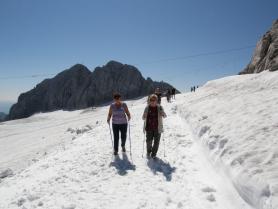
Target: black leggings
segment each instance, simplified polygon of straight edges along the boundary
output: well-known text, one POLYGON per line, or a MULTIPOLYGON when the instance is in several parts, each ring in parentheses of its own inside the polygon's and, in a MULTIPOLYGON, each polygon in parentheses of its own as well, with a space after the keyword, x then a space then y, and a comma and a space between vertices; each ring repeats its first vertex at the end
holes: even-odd
POLYGON ((118 152, 119 142, 119 132, 121 132, 121 146, 124 147, 126 142, 127 134, 127 124, 112 124, 113 131, 114 137, 114 151, 117 152, 118 152))

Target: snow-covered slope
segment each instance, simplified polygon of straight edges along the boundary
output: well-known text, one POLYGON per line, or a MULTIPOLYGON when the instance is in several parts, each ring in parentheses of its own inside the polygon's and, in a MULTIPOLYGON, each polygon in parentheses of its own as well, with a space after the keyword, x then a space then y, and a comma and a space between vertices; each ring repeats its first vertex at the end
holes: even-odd
POLYGON ((264 72, 259 74, 240 76, 234 76, 208 82, 205 86, 201 88, 194 94, 186 94, 179 98, 181 101, 178 107, 178 111, 186 120, 193 131, 195 136, 207 147, 208 153, 216 166, 226 173, 230 178, 242 197, 255 208, 278 208, 278 113, 277 109, 278 105, 278 72, 264 72))
POLYGON ((59 111, 41 114, 37 114, 29 118, 16 120, 0 123, 0 171, 8 167, 17 172, 41 158, 49 152, 55 152, 60 149, 63 149, 64 145, 71 141, 77 136, 91 129, 95 126, 103 112, 99 111, 99 109, 85 109, 87 110, 74 111, 70 112, 64 111, 59 111))
POLYGON ((162 138, 157 161, 149 160, 142 157, 143 142, 144 136, 142 132, 143 123, 141 117, 147 98, 127 102, 132 115, 131 128, 132 156, 127 142, 128 153, 112 158, 111 141, 108 126, 105 121, 108 107, 68 112, 60 111, 35 115, 31 118, 0 123, 0 170, 10 168, 14 170, 14 175, 0 180, 0 209, 11 209, 15 208, 26 209, 40 208, 51 209, 87 209, 126 208, 130 209, 149 208, 234 209, 277 209, 278 157, 278 146, 276 141, 278 122, 277 111, 278 97, 277 93, 278 83, 278 72, 266 72, 259 74, 229 77, 209 82, 195 92, 180 95, 171 103, 162 102, 168 115, 165 121, 165 132, 162 138), (164 141, 166 148, 164 157, 164 141))
POLYGON ((125 154, 120 154, 119 158, 112 158, 111 143, 109 129, 105 121, 108 107, 98 108, 94 111, 56 112, 37 115, 28 119, 4 123, 1 128, 1 133, 6 130, 6 136, 2 136, 1 142, 5 141, 0 151, 2 161, 7 168, 10 164, 16 168, 15 163, 22 164, 21 156, 27 156, 35 150, 46 149, 41 142, 41 137, 46 137, 52 141, 51 145, 64 144, 54 149, 50 149, 43 158, 37 157, 38 161, 29 166, 21 166, 24 170, 11 177, 3 179, 0 185, 0 209, 7 209, 19 208, 24 209, 40 208, 51 209, 95 209, 122 208, 126 209, 151 208, 179 208, 202 209, 250 209, 238 194, 229 180, 225 176, 219 175, 209 163, 193 137, 188 126, 175 110, 175 104, 165 104, 165 109, 169 116, 165 121, 165 132, 164 136, 166 148, 164 157, 163 140, 158 154, 160 158, 156 161, 146 159, 142 157, 143 141, 144 137, 142 131, 143 124, 141 117, 146 103, 146 98, 140 100, 128 102, 133 118, 131 122, 132 159, 129 152, 125 154), (26 145, 21 149, 15 145, 8 145, 9 138, 17 141, 22 145, 26 145), (72 129, 79 127, 88 127, 89 124, 91 130, 84 128, 78 136, 72 129), (24 130, 28 133, 25 138, 24 130), (15 138, 16 134, 22 137, 15 138), (2 150, 6 150, 4 156, 2 150))

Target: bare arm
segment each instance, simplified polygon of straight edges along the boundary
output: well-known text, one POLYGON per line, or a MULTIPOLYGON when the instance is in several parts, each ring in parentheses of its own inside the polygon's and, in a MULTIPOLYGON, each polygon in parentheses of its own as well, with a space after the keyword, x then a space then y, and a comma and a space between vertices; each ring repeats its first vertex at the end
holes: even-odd
POLYGON ((126 114, 128 118, 129 121, 131 118, 131 116, 127 106, 125 104, 124 109, 126 114))

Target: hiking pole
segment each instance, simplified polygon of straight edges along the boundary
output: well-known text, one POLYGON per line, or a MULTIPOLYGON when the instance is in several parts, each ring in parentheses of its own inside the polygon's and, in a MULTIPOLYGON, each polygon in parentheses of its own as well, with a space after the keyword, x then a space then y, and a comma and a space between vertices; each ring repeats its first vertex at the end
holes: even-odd
POLYGON ((128 122, 129 130, 129 140, 130 144, 129 142, 130 146, 130 156, 132 161, 132 149, 131 140, 131 136, 130 131, 131 133, 130 128, 131 130, 130 126, 130 122, 128 122))
POLYGON ((144 155, 145 141, 145 132, 144 134, 143 141, 143 145, 142 158, 144 158, 143 155, 144 155))
POLYGON ((165 141, 164 134, 162 134, 162 138, 164 146, 164 157, 166 157, 165 146, 165 141))
POLYGON ((114 148, 113 147, 114 147, 112 134, 111 129, 110 123, 108 123, 110 134, 112 147, 112 151, 112 153, 114 148))

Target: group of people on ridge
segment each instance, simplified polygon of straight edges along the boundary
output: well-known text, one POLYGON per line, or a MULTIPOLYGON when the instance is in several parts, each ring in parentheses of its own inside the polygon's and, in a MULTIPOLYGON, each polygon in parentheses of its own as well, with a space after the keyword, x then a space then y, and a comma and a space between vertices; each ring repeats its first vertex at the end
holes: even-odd
POLYGON ((191 88, 191 92, 195 92, 198 87, 199 89, 199 86, 194 86, 192 87, 191 88))
MULTIPOLYGON (((142 118, 144 121, 144 128, 143 132, 146 134, 147 158, 153 157, 155 160, 159 146, 161 135, 163 131, 163 120, 166 116, 163 107, 159 104, 161 104, 161 99, 162 95, 158 89, 156 89, 155 94, 150 95, 148 99, 148 103, 144 110, 142 118)), ((114 155, 118 155, 119 143, 119 137, 121 133, 121 144, 122 152, 126 152, 125 146, 127 135, 128 123, 131 118, 131 115, 128 108, 126 103, 122 102, 120 93, 116 93, 113 95, 114 101, 110 106, 107 119, 107 122, 110 126, 111 117, 112 119, 112 127, 114 139, 114 155)))
MULTIPOLYGON (((175 99, 176 91, 176 89, 175 88, 169 89, 171 88, 168 88, 165 94, 168 102, 171 102, 171 99, 175 99)), ((155 92, 155 96, 156 94, 158 98, 158 102, 160 105, 161 101, 162 94, 159 88, 156 88, 155 92)))

